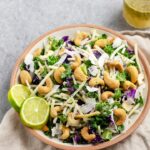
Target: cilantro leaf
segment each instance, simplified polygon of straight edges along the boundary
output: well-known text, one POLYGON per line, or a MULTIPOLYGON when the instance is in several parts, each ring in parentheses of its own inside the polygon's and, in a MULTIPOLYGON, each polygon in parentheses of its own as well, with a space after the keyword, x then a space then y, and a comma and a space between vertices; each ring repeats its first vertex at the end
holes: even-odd
POLYGON ((121 125, 117 126, 117 129, 118 133, 121 133, 124 129, 125 128, 124 125, 121 125))
POLYGON ((38 57, 34 57, 33 61, 34 63, 34 68, 35 70, 39 69, 39 66, 38 62, 39 62, 43 65, 44 65, 44 61, 42 60, 38 57))
POLYGON ((48 71, 46 67, 45 67, 42 73, 41 72, 41 77, 44 78, 48 73, 48 71))
POLYGON ((120 88, 116 88, 118 89, 115 89, 115 92, 113 98, 115 99, 119 99, 122 95, 120 88))
POLYGON ((72 71, 70 65, 66 64, 62 65, 65 67, 65 71, 61 74, 61 79, 65 79, 69 77, 71 77, 72 71))
POLYGON ((110 115, 111 111, 110 113, 110 108, 111 108, 109 103, 107 102, 100 102, 96 104, 96 110, 100 111, 102 113, 100 114, 106 116, 110 115))
POLYGON ((59 57, 58 56, 49 56, 47 60, 47 64, 50 65, 54 65, 57 61, 58 63, 59 57))
POLYGON ((86 95, 88 97, 97 99, 98 97, 98 93, 96 92, 87 92, 86 95))
POLYGON ((86 66, 88 68, 92 66, 92 64, 90 60, 86 60, 84 63, 86 66))
POLYGON ((58 117, 58 118, 60 121, 60 122, 64 123, 63 124, 67 122, 67 116, 63 114, 60 114, 58 117))
POLYGON ((62 40, 59 40, 53 39, 52 42, 51 46, 51 50, 55 51, 56 50, 65 42, 61 39, 62 40))
POLYGON ((110 55, 113 53, 114 49, 112 46, 113 45, 107 45, 104 47, 104 51, 110 55))
POLYGON ((142 106, 144 105, 144 101, 142 96, 140 94, 140 97, 135 99, 135 103, 137 104, 141 104, 139 105, 142 106))
POLYGON ((119 81, 125 81, 127 78, 127 74, 124 70, 123 72, 119 72, 116 77, 119 81))

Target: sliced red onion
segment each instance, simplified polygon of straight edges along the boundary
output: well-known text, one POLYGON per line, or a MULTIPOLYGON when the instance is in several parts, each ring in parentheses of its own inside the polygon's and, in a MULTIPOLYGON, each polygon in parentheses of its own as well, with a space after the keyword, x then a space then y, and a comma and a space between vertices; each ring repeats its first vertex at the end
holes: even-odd
POLYGON ((105 53, 103 53, 99 59, 98 62, 100 68, 103 69, 103 64, 104 66, 105 61, 109 59, 109 55, 105 53))
POLYGON ((87 90, 90 92, 94 92, 99 90, 99 88, 92 87, 88 86, 86 86, 87 90))
POLYGON ((96 66, 92 65, 92 66, 88 68, 89 72, 92 76, 96 76, 98 74, 98 70, 96 66))

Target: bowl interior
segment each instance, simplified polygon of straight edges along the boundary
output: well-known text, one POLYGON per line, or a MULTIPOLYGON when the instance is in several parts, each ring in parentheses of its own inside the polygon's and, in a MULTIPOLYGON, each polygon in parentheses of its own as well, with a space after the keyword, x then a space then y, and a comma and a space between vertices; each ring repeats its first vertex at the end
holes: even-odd
MULTIPOLYGON (((142 117, 145 117, 148 108, 145 106, 150 105, 148 101, 147 101, 149 97, 148 92, 149 88, 148 87, 148 82, 147 78, 149 77, 149 71, 146 65, 147 65, 147 60, 143 62, 143 59, 146 59, 144 55, 140 52, 139 53, 141 62, 143 70, 144 70, 146 79, 145 81, 146 85, 146 90, 144 91, 145 103, 144 107, 142 108, 140 113, 139 114, 132 117, 132 121, 130 125, 128 127, 125 132, 115 137, 110 141, 101 144, 95 145, 97 146, 89 145, 75 145, 73 146, 70 144, 63 143, 57 139, 47 137, 40 131, 27 128, 31 133, 44 142, 58 148, 69 149, 88 149, 86 148, 95 149, 99 149, 107 147, 116 143, 127 137, 130 134, 136 129, 143 119, 142 117)), ((127 40, 129 45, 133 48, 133 46, 130 41, 129 41, 123 36, 111 30, 101 27, 99 27, 91 25, 80 25, 78 26, 70 26, 57 29, 49 32, 39 38, 30 45, 28 46, 24 52, 20 57, 17 62, 14 70, 12 76, 11 81, 11 85, 18 83, 19 71, 19 66, 23 60, 25 56, 29 53, 32 53, 36 48, 43 47, 43 43, 46 43, 49 36, 60 38, 67 35, 72 38, 73 38, 77 30, 89 32, 92 30, 97 30, 98 33, 105 33, 114 37, 118 36, 123 39, 127 40)))

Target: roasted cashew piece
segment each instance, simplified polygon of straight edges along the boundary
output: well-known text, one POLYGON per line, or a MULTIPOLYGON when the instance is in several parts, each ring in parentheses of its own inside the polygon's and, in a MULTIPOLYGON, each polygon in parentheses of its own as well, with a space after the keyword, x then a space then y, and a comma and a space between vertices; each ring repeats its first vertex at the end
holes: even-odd
POLYGON ((31 76, 29 72, 25 70, 22 70, 20 73, 20 79, 22 84, 26 85, 26 82, 30 83, 29 84, 33 81, 32 80, 31 76))
POLYGON ((80 55, 75 55, 74 58, 75 56, 75 61, 71 63, 71 67, 73 70, 77 68, 77 67, 81 65, 81 59, 80 55))
POLYGON ((89 134, 89 132, 87 131, 89 131, 88 127, 83 127, 81 130, 81 135, 86 141, 90 141, 96 138, 96 135, 94 134, 89 134))
POLYGON ((68 138, 70 134, 70 129, 67 127, 62 125, 61 127, 60 125, 60 130, 62 131, 62 135, 61 135, 60 139, 64 140, 68 138))
POLYGON ((45 86, 43 85, 44 86, 39 86, 38 88, 38 92, 40 95, 44 95, 48 93, 52 90, 53 86, 53 82, 52 82, 51 78, 47 78, 46 81, 46 85, 45 86))
POLYGON ((112 79, 109 75, 109 73, 105 71, 104 74, 104 81, 105 83, 109 88, 114 89, 119 88, 120 84, 120 81, 118 80, 112 79))
POLYGON ((59 112, 63 109, 62 108, 61 106, 55 106, 57 107, 52 107, 50 110, 50 116, 53 118, 57 117, 58 113, 59 112))
POLYGON ((63 66, 61 67, 60 67, 54 71, 54 78, 60 85, 63 81, 61 78, 62 73, 65 72, 65 68, 63 66))
POLYGON ((90 84, 88 85, 93 87, 99 85, 104 85, 104 81, 100 78, 98 77, 95 77, 91 78, 88 84, 90 84))
POLYGON ((110 91, 106 91, 102 93, 101 98, 102 101, 105 101, 109 98, 114 96, 114 93, 110 91))
POLYGON ((42 131, 46 132, 50 130, 49 129, 47 125, 45 125, 42 129, 42 131))
POLYGON ((115 115, 117 119, 116 123, 117 125, 121 125, 125 122, 126 118, 126 113, 124 109, 118 108, 114 110, 114 115, 115 115))
POLYGON ((73 113, 69 113, 68 116, 67 120, 69 125, 71 126, 75 126, 79 125, 80 121, 75 119, 73 115, 73 113))
POLYGON ((127 80, 123 83, 123 89, 125 90, 132 89, 136 89, 136 85, 131 82, 127 80))
POLYGON ((40 55, 42 51, 42 48, 37 48, 33 53, 33 57, 41 56, 40 55))
POLYGON ((130 67, 129 65, 126 69, 126 70, 129 75, 131 79, 132 84, 133 83, 136 83, 138 79, 138 71, 136 67, 132 65, 130 67))
POLYGON ((75 116, 76 119, 82 119, 92 117, 100 114, 100 112, 98 111, 96 111, 88 114, 78 115, 75 116))
POLYGON ((76 80, 78 80, 82 82, 87 80, 88 76, 82 71, 81 66, 80 66, 76 68, 74 72, 74 76, 76 80))
POLYGON ((88 37, 88 34, 84 32, 80 32, 79 34, 78 32, 74 40, 75 45, 80 46, 82 40, 83 40, 88 37))
POLYGON ((103 48, 107 45, 109 44, 113 44, 112 43, 114 39, 112 38, 109 38, 105 39, 100 39, 95 42, 94 47, 95 49, 96 47, 97 46, 103 48))
POLYGON ((120 71, 121 73, 124 69, 123 66, 119 61, 115 60, 112 62, 110 61, 106 62, 106 65, 110 68, 114 68, 120 71))

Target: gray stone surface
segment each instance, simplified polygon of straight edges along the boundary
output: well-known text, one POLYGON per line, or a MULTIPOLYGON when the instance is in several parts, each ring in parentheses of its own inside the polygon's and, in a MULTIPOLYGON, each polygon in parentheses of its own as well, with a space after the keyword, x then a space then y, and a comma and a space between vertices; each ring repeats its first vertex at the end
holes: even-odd
POLYGON ((6 112, 10 107, 7 101, 7 92, 9 88, 9 83, 12 70, 16 60, 22 52, 25 47, 32 41, 41 34, 47 31, 56 27, 68 24, 74 24, 85 23, 101 25, 117 30, 133 29, 127 25, 122 16, 122 0, 0 0, 0 121, 6 112))

